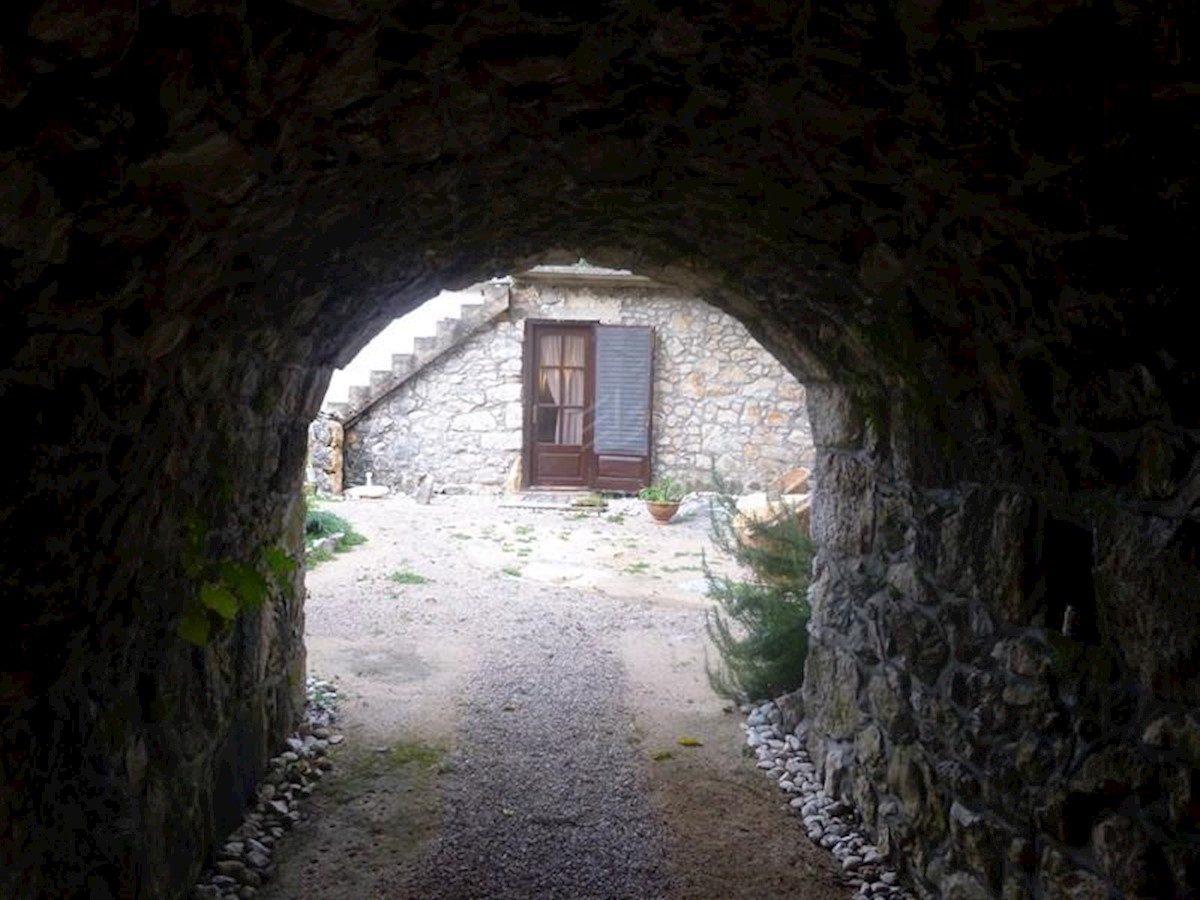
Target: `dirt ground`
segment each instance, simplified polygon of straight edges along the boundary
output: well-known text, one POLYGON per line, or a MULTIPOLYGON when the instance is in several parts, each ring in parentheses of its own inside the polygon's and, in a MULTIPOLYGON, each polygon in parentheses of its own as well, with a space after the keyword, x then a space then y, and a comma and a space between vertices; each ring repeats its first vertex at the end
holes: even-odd
POLYGON ((706 506, 693 502, 669 525, 654 524, 636 501, 618 501, 601 513, 558 508, 560 500, 513 507, 499 497, 437 497, 425 507, 405 498, 328 503, 369 540, 309 572, 307 639, 309 672, 338 684, 344 743, 335 750, 336 767, 312 798, 305 820, 280 846, 278 872, 260 898, 450 898, 485 897, 848 898, 829 855, 810 845, 781 795, 744 754, 739 714, 707 686, 703 553, 718 571, 732 571, 709 542, 706 506), (701 746, 681 746, 679 738, 695 738, 701 746))

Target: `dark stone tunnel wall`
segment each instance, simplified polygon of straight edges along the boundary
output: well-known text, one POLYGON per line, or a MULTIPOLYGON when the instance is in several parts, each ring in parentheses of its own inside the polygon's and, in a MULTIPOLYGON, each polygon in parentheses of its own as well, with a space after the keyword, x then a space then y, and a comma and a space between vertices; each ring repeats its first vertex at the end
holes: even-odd
MULTIPOLYGON (((929 470, 946 435, 923 429, 921 409, 901 406, 875 412, 844 387, 809 388, 820 483, 812 524, 821 552, 812 593, 814 638, 806 670, 806 701, 814 720, 810 745, 832 792, 854 800, 882 850, 900 856, 923 894, 961 898, 1190 897, 1200 879, 1196 772, 1200 761, 1199 614, 1195 605, 1197 537, 1194 515, 1181 514, 1197 484, 1190 459, 1173 482, 1156 481, 1151 499, 1134 473, 1156 465, 1140 437, 1130 434, 1121 469, 1132 477, 1111 495, 1056 489, 1041 479, 1011 477, 1044 447, 956 446, 957 476, 929 470)), ((1038 457, 1047 478, 1080 478, 1081 459, 1038 457)))
POLYGON ((0 656, 0 896, 165 897, 183 891, 297 713, 303 664, 299 576, 276 577, 270 561, 297 550, 304 436, 330 370, 396 314, 432 294, 562 253, 629 267, 692 290, 733 314, 822 398, 812 408, 820 445, 814 637, 807 689, 831 786, 854 793, 877 832, 928 892, 955 896, 1172 895, 1197 882, 1197 497, 1198 375, 1190 330, 1197 165, 1194 28, 1185 3, 695 4, 686 14, 639 2, 589 5, 317 0, 242 2, 25 0, 0 9, 0 412, 16 433, 0 493, 6 606, 0 656), (270 592, 199 649, 177 634, 214 586, 244 587, 252 569, 270 592))

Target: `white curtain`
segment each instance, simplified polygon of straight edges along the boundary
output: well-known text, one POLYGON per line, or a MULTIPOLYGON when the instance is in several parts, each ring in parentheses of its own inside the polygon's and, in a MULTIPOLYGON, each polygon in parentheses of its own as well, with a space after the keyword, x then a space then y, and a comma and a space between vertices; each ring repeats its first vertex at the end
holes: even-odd
MULTIPOLYGON (((544 335, 540 338, 539 357, 539 403, 554 405, 556 418, 553 441, 558 444, 583 444, 583 411, 585 388, 585 340, 583 335, 544 335)), ((550 415, 550 410, 542 405, 538 415, 550 415)))

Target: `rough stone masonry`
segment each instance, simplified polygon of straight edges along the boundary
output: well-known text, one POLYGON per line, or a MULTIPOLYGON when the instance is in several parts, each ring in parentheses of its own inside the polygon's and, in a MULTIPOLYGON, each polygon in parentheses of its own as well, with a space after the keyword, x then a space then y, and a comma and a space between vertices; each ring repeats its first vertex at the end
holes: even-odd
POLYGON ((655 277, 731 313, 807 387, 816 445, 814 624, 807 678, 811 752, 831 787, 855 797, 879 846, 928 897, 1186 896, 1200 880, 1200 606, 1194 269, 1197 170, 1195 13, 1186 2, 697 2, 684 9, 639 0, 586 4, 380 0, 116 1, 18 0, 0 10, 0 412, 12 428, 0 490, 0 585, 6 598, 0 673, 0 896, 166 898, 183 894, 298 716, 303 692, 302 585, 296 571, 306 433, 330 374, 387 321, 434 293, 547 261, 589 260, 655 277))
MULTIPOLYGON (((511 287, 509 307, 499 318, 433 362, 347 424, 342 449, 345 473, 351 484, 365 484, 369 472, 375 482, 411 492, 427 473, 439 484, 477 489, 499 489, 521 453, 523 434, 523 354, 525 321, 532 318, 650 326, 655 327, 652 447, 652 478, 668 476, 692 489, 712 489, 715 475, 728 489, 759 488, 800 462, 811 462, 812 451, 802 386, 730 316, 678 291, 612 278, 597 284, 577 286, 554 282, 548 273, 518 281, 511 287)), ((336 434, 336 425, 323 420, 310 434, 310 444, 324 451, 336 434)), ((313 453, 312 465, 331 469, 336 450, 313 453)))

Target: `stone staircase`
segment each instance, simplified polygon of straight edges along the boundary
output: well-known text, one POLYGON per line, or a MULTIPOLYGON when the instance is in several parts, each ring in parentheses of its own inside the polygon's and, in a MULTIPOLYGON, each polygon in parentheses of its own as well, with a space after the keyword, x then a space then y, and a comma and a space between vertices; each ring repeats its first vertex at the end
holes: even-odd
POLYGON ((480 286, 481 302, 465 304, 461 307, 457 316, 438 320, 435 335, 414 337, 412 353, 393 354, 391 369, 371 371, 368 385, 350 387, 347 401, 326 403, 324 410, 347 426, 351 425, 376 404, 388 396, 431 363, 485 327, 508 309, 510 301, 509 285, 504 283, 487 283, 480 286))

